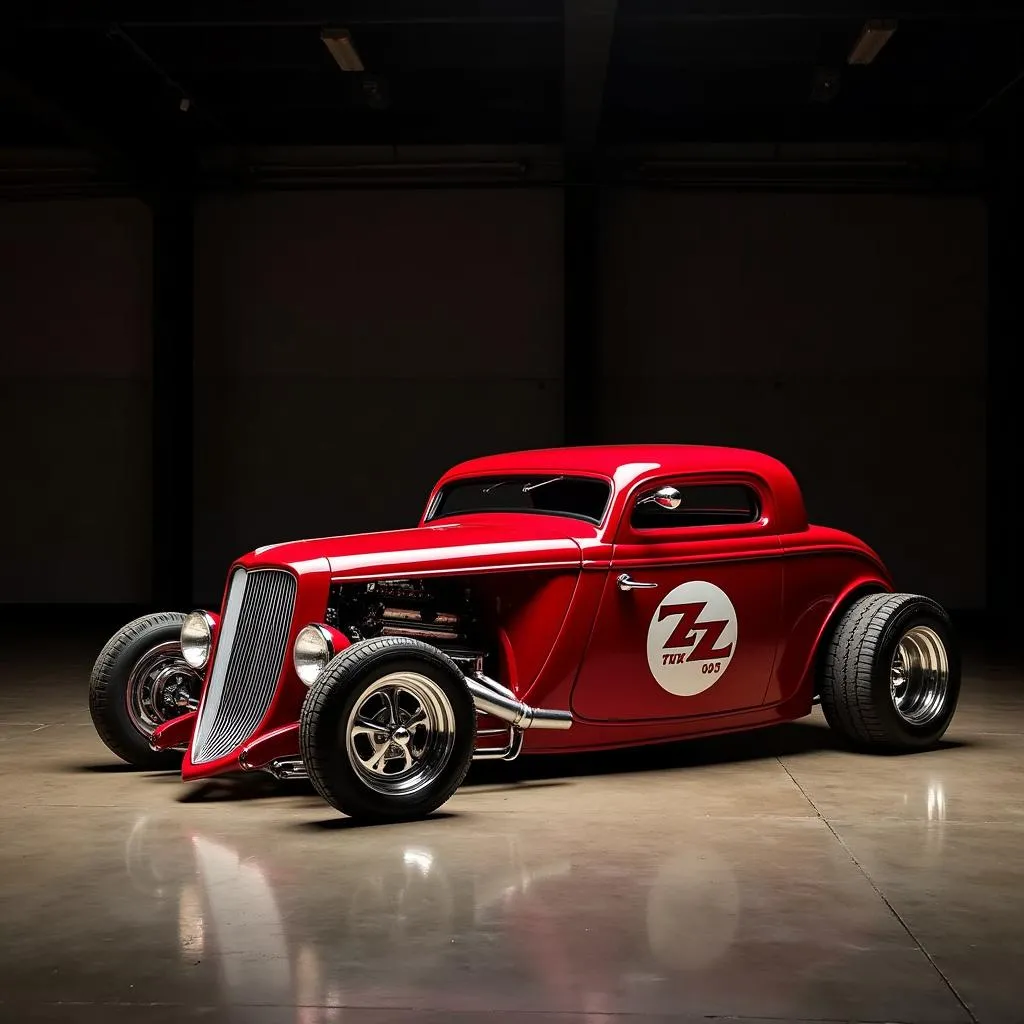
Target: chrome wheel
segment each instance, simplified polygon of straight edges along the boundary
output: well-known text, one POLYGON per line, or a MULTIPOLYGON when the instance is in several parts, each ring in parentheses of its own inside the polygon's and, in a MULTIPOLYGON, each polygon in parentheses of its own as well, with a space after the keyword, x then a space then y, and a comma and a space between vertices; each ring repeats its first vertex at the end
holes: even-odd
POLYGON ((171 641, 157 645, 143 655, 131 670, 126 690, 127 712, 132 723, 142 734, 151 735, 159 725, 197 708, 201 679, 182 657, 178 641, 171 641))
POLYGON ((441 687, 427 676, 412 672, 394 672, 377 679, 361 694, 344 726, 346 751, 351 765, 363 783, 376 792, 388 796, 414 794, 426 788, 442 774, 451 756, 455 741, 455 716, 451 703, 441 687))
POLYGON ((914 626, 903 635, 894 654, 890 670, 890 692, 895 709, 902 719, 910 725, 919 726, 930 723, 944 712, 950 677, 947 651, 939 635, 928 626, 914 626))

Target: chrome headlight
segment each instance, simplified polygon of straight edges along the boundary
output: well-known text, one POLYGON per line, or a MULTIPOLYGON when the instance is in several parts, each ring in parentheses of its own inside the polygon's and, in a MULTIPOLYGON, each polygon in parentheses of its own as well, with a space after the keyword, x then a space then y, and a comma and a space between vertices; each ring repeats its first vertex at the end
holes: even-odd
POLYGON ((300 681, 310 687, 322 671, 334 656, 334 646, 331 636, 325 628, 318 624, 311 624, 302 628, 297 635, 293 649, 293 664, 300 681))
POLYGON ((180 640, 182 655, 189 666, 198 670, 203 669, 207 663, 212 648, 213 626, 213 619, 206 611, 198 610, 188 614, 181 627, 180 640))

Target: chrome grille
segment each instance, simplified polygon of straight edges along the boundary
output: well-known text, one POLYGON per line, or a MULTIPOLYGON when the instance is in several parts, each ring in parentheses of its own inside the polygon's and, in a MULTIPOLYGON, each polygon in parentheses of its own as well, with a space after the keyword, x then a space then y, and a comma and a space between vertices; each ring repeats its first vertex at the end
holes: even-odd
POLYGON ((194 764, 209 762, 230 753, 251 736, 269 707, 282 670, 295 604, 296 581, 292 574, 282 570, 264 569, 248 571, 239 567, 232 575, 220 627, 220 634, 214 661, 193 738, 191 759, 194 764))

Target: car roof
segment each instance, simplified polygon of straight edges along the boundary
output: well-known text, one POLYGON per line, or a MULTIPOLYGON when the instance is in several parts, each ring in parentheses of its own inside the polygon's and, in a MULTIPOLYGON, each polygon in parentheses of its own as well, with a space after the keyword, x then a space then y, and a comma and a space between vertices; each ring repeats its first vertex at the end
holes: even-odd
POLYGON ((788 470, 772 457, 748 449, 704 445, 664 444, 632 445, 576 446, 526 450, 491 455, 465 461, 452 468, 447 475, 490 475, 503 472, 546 472, 599 474, 612 478, 621 488, 636 479, 660 472, 698 473, 703 472, 747 472, 764 477, 770 483, 781 472, 788 475, 788 470))
POLYGON ((640 480, 669 475, 725 473, 750 475, 763 481, 773 497, 775 527, 781 532, 790 532, 806 528, 807 522, 801 491, 792 473, 782 462, 768 455, 748 449, 706 445, 660 444, 630 444, 547 448, 501 453, 465 461, 451 468, 438 483, 439 488, 454 478, 473 476, 493 476, 510 473, 553 474, 596 474, 612 479, 615 493, 621 496, 640 480))

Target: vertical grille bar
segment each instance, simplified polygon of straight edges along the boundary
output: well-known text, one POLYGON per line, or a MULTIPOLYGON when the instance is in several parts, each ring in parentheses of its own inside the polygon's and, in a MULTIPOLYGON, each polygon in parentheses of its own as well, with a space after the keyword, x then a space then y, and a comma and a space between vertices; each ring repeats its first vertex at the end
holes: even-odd
POLYGON ((230 753, 250 737, 269 707, 282 670, 294 611, 297 581, 284 570, 262 569, 250 571, 240 568, 233 573, 229 586, 215 658, 193 740, 191 760, 195 764, 206 763, 230 753))

